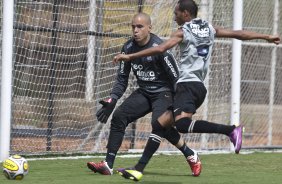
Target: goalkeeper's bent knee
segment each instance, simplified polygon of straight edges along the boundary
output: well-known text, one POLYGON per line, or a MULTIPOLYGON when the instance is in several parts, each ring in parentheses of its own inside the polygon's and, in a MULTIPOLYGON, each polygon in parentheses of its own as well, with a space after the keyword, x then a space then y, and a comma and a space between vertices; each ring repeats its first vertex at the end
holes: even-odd
POLYGON ((128 122, 126 116, 123 111, 119 108, 117 108, 114 112, 112 116, 111 125, 111 130, 116 131, 118 131, 125 132, 127 125, 128 127, 128 122))
POLYGON ((157 135, 163 138, 165 135, 166 129, 157 121, 159 120, 157 120, 153 122, 152 125, 152 133, 157 135))

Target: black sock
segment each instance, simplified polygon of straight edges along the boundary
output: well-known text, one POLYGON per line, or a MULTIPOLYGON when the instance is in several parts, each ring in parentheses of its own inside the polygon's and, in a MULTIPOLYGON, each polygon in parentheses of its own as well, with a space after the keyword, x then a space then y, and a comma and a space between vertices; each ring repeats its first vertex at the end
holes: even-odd
POLYGON ((158 148, 161 142, 161 137, 160 137, 155 134, 151 134, 146 145, 143 153, 142 156, 137 164, 135 165, 135 169, 138 171, 143 172, 146 166, 151 158, 158 148))
POLYGON ((194 122, 191 123, 192 127, 192 132, 195 133, 217 133, 227 135, 227 136, 234 130, 235 126, 236 125, 228 125, 218 124, 202 120, 196 120, 193 126, 192 124, 194 122))
POLYGON ((194 154, 193 150, 192 150, 184 143, 182 147, 179 148, 179 149, 184 155, 186 159, 189 155, 190 156, 194 154))
POLYGON ((143 173, 144 170, 147 164, 148 163, 143 163, 139 161, 134 167, 137 171, 139 171, 143 173))
POLYGON ((181 137, 178 131, 173 127, 169 128, 168 128, 165 133, 164 138, 166 138, 172 145, 176 145, 179 141, 181 137))
POLYGON ((117 152, 113 151, 108 149, 106 156, 106 159, 105 160, 110 168, 112 169, 113 167, 116 155, 117 152))

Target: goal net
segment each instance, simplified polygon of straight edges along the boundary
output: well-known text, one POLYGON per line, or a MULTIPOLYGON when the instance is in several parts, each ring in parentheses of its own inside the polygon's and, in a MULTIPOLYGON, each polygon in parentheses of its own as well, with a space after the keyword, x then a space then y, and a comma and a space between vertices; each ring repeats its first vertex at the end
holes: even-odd
MULTIPOLYGON (((11 145, 11 153, 25 154, 84 153, 98 153, 105 152, 110 126, 110 117, 107 124, 102 124, 97 121, 95 114, 100 107, 99 101, 109 97, 115 78, 117 66, 112 63, 112 59, 120 50, 124 42, 131 37, 131 17, 139 11, 145 12, 151 15, 153 26, 152 32, 166 40, 177 27, 173 20, 173 11, 177 1, 173 0, 28 0, 16 0, 14 10, 13 67, 11 145)), ((244 148, 251 148, 282 147, 282 126, 280 122, 282 118, 282 48, 259 40, 243 42, 242 52, 241 103, 241 122, 245 125, 244 148)), ((217 39, 212 56, 212 63, 205 84, 208 90, 208 95, 205 102, 195 115, 194 119, 205 119, 212 122, 230 124, 231 95, 232 39, 217 39)), ((276 20, 274 13, 277 1, 273 0, 258 1, 249 0, 244 2, 243 28, 258 32, 272 34, 276 28, 277 33, 282 33, 281 12, 276 20)), ((200 9, 199 16, 209 20, 212 24, 232 29, 233 21, 233 0, 197 0, 200 9)), ((127 128, 124 140, 120 151, 127 151, 133 149, 143 149, 151 131, 151 113, 136 122, 132 122, 127 128)), ((200 151, 221 150, 229 151, 231 147, 227 136, 215 134, 182 134, 189 147, 200 151)), ((117 104, 120 104, 137 86, 133 75, 131 76, 127 91, 117 104)), ((164 140, 160 147, 159 151, 177 151, 174 147, 164 140)), ((179 56, 177 47, 174 55, 179 56)))

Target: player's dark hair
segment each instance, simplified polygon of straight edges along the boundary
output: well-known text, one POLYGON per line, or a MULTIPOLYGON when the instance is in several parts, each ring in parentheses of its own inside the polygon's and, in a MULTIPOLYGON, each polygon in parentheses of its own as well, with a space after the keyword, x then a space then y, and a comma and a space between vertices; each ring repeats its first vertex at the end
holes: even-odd
POLYGON ((185 10, 189 12, 192 17, 193 18, 197 17, 198 11, 198 6, 194 0, 179 0, 178 2, 179 6, 179 10, 183 12, 184 10, 185 12, 185 10))

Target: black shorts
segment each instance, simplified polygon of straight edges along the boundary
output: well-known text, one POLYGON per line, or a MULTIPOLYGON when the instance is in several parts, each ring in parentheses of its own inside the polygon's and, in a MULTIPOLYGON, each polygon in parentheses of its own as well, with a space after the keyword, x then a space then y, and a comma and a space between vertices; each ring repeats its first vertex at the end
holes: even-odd
POLYGON ((128 124, 142 117, 151 112, 152 112, 152 118, 151 122, 155 122, 166 110, 172 106, 173 101, 173 97, 171 92, 167 91, 155 93, 149 93, 144 91, 140 89, 138 89, 135 91, 127 98, 124 101, 118 108, 121 113, 122 116, 127 117, 126 119, 127 123, 128 124))
POLYGON ((174 100, 174 106, 173 104, 174 110, 174 116, 178 115, 182 112, 192 113, 196 113, 196 111, 201 105, 204 101, 206 96, 207 91, 203 83, 201 82, 185 82, 181 83, 177 84, 176 92, 174 100))

